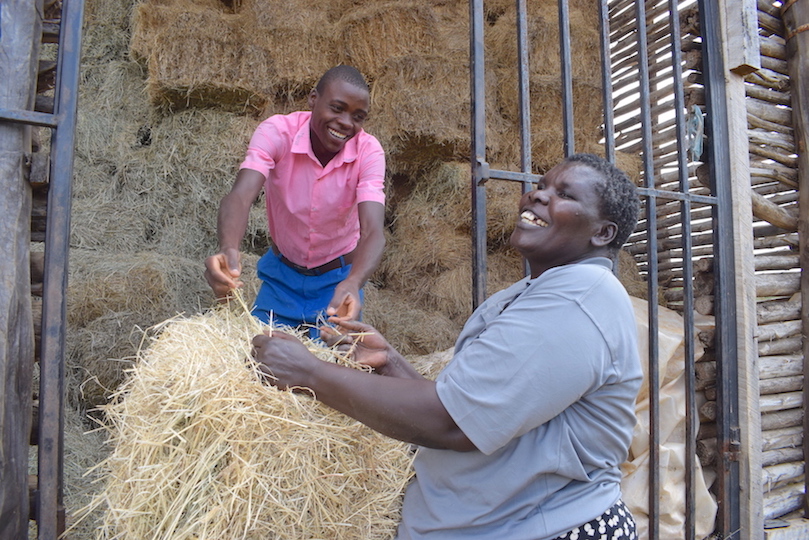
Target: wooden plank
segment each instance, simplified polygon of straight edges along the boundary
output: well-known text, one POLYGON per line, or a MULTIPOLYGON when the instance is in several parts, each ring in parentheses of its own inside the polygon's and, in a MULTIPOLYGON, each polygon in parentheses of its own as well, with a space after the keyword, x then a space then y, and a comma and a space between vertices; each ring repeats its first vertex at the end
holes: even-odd
POLYGON ((737 0, 726 4, 725 15, 727 19, 726 44, 727 50, 726 66, 733 73, 743 76, 756 71, 761 68, 759 35, 758 30, 758 12, 755 0, 737 0))
POLYGON ((719 11, 722 15, 723 55, 726 72, 725 96, 727 107, 732 200, 734 219, 733 235, 736 276, 736 315, 738 362, 738 404, 741 441, 739 462, 740 490, 748 495, 739 499, 741 540, 756 538, 763 527, 761 476, 761 416, 759 408, 758 348, 751 329, 755 328, 757 286, 754 265, 753 211, 752 207, 750 162, 748 155, 746 94, 744 76, 760 67, 757 41, 758 25, 754 23, 757 10, 754 2, 747 0, 720 0, 719 11))
MULTIPOLYGON (((0 538, 26 538, 29 518, 28 475, 28 455, 32 408, 32 386, 34 345, 30 295, 29 243, 29 226, 31 206, 31 188, 23 177, 25 154, 31 151, 31 129, 14 123, 0 121, 0 194, 0 250, 4 255, 0 260, 0 347, 0 431, 0 538)), ((16 110, 29 110, 33 107, 41 33, 41 0, 3 0, 2 15, 0 19, 0 57, 3 63, 0 94, 0 108, 16 110)))

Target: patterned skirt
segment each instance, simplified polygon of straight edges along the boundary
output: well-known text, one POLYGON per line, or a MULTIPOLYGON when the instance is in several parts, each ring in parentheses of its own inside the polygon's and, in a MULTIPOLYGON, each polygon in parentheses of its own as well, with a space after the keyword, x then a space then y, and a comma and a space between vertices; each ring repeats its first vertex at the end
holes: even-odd
POLYGON ((600 516, 587 523, 583 524, 556 538, 555 540, 583 540, 587 539, 610 540, 637 540, 636 527, 633 517, 623 502, 619 500, 615 505, 606 511, 600 516))

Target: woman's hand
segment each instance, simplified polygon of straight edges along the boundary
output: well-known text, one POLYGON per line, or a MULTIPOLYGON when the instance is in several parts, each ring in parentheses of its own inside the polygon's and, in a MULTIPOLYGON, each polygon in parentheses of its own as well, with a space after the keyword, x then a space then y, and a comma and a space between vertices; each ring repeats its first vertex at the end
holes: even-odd
POLYGON ((387 364, 392 347, 387 341, 376 329, 369 325, 358 321, 346 320, 336 317, 331 317, 328 322, 336 324, 337 328, 328 326, 321 327, 321 339, 329 346, 351 353, 355 361, 362 364, 381 371, 387 364))
POLYGON ((260 371, 265 375, 269 383, 283 390, 299 387, 310 387, 309 382, 311 374, 321 361, 310 352, 302 342, 293 336, 276 330, 270 335, 263 334, 254 337, 252 341, 253 349, 252 354, 259 366, 260 371))

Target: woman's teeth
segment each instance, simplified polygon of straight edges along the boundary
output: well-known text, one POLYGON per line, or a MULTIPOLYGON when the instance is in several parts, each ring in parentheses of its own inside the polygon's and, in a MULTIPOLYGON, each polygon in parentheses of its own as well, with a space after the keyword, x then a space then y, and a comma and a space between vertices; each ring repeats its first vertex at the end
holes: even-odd
POLYGON ((522 222, 536 226, 543 227, 547 227, 548 223, 536 216, 533 212, 527 210, 522 212, 520 217, 522 222))

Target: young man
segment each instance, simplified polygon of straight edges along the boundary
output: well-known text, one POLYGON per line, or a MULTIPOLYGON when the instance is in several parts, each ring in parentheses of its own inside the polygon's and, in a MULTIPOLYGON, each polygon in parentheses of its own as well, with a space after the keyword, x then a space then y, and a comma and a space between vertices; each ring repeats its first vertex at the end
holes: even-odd
POLYGON ((278 332, 253 338, 254 355, 270 383, 281 388, 309 387, 318 400, 391 437, 421 445, 414 464, 416 476, 406 491, 397 539, 472 539, 547 540, 597 538, 632 540, 637 536, 633 519, 621 501, 621 464, 626 460, 635 422, 634 403, 642 379, 633 309, 628 294, 612 272, 611 258, 634 230, 639 209, 635 187, 625 175, 603 159, 587 154, 573 155, 549 171, 521 201, 511 243, 529 263, 530 276, 491 296, 471 315, 456 343, 454 357, 434 381, 424 378, 370 326, 354 321, 340 321, 341 337, 333 330, 323 330, 328 344, 338 337, 351 341, 350 333, 363 332, 353 352, 355 359, 375 369, 373 374, 318 360, 294 337, 278 332))
POLYGON ((315 325, 326 316, 354 319, 359 316, 362 303, 362 288, 381 260, 384 244, 384 190, 385 160, 383 148, 374 137, 362 130, 369 111, 369 89, 363 77, 354 67, 341 65, 327 71, 307 98, 311 111, 272 116, 259 125, 252 138, 231 191, 221 201, 218 219, 219 253, 206 258, 206 279, 218 298, 226 297, 231 289, 241 286, 240 244, 246 231, 249 209, 264 188, 266 198, 268 225, 274 247, 258 261, 257 272, 262 284, 252 312, 262 320, 291 326, 315 325))

